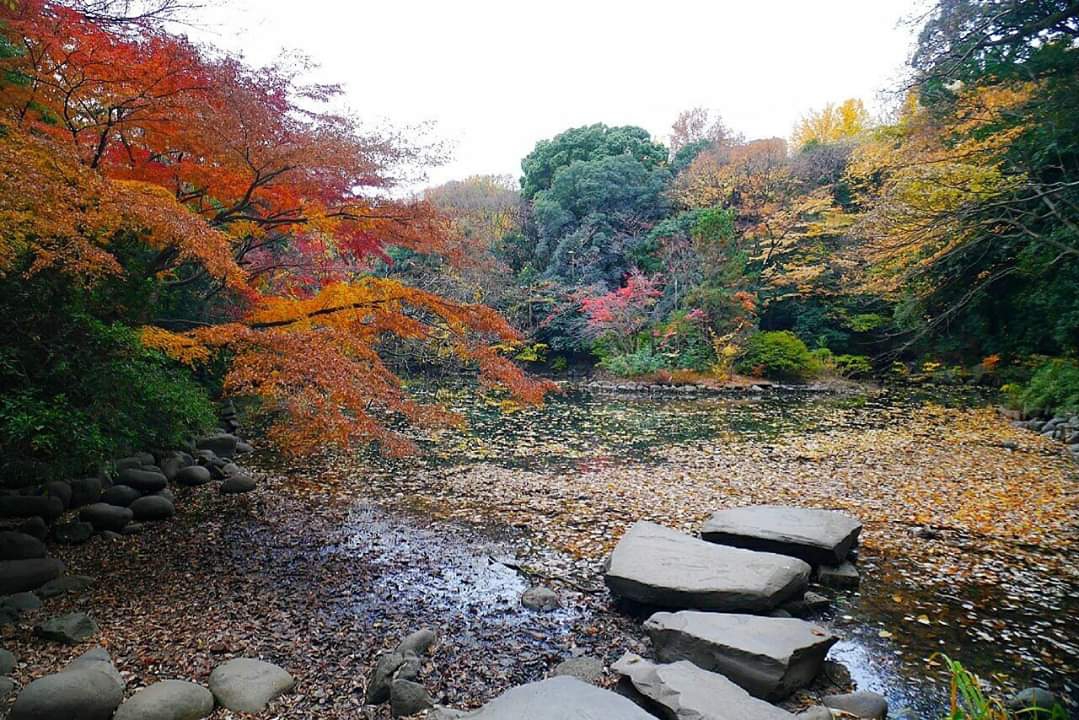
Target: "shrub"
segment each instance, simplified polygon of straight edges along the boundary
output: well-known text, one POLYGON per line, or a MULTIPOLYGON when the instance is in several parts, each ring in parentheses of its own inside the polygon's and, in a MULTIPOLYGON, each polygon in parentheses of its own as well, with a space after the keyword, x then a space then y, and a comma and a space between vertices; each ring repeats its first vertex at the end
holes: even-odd
POLYGON ((771 378, 782 379, 802 378, 811 374, 815 359, 803 341, 790 331, 772 331, 759 333, 750 338, 743 354, 735 366, 739 372, 771 378))
POLYGON ((1017 395, 1015 402, 1026 411, 1039 411, 1063 413, 1079 413, 1079 363, 1073 360, 1056 358, 1048 361, 1036 369, 1028 382, 1017 395))
POLYGON ((615 355, 608 355, 601 360, 599 365, 613 374, 626 377, 631 377, 650 374, 662 369, 665 365, 663 357, 654 353, 651 348, 646 347, 635 352, 615 355))
POLYGON ((853 378, 857 378, 866 377, 872 374, 873 368, 868 356, 860 355, 843 354, 835 356, 833 360, 836 372, 844 377, 853 378))
POLYGON ((62 476, 91 471, 102 461, 133 450, 178 447, 194 433, 213 426, 214 411, 206 389, 196 382, 190 370, 142 346, 134 330, 121 324, 107 324, 77 313, 67 316, 68 326, 63 338, 53 337, 48 358, 31 353, 32 345, 20 341, 0 356, 0 383, 10 388, 0 398, 0 445, 5 471, 41 479, 45 476, 62 476))

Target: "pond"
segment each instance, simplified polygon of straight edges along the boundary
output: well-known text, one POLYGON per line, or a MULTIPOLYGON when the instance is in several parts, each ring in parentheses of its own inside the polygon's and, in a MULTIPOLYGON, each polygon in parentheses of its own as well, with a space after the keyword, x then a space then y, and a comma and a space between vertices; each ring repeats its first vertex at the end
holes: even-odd
MULTIPOLYGON (((442 543, 453 565, 437 584, 401 575, 399 587, 418 586, 438 596, 418 600, 445 606, 453 599, 481 609, 488 594, 504 623, 519 615, 506 602, 521 587, 512 572, 491 572, 491 552, 507 553, 533 573, 564 580, 564 588, 601 589, 601 561, 628 524, 642 517, 691 531, 718 506, 777 501, 849 509, 867 521, 858 561, 863 580, 859 591, 834 593, 833 607, 818 618, 843 638, 831 655, 848 666, 859 687, 884 693, 894 708, 909 707, 923 717, 941 716, 948 694, 941 652, 963 663, 1004 692, 1035 684, 1051 688, 1074 705, 1079 693, 1079 584, 1075 572, 1075 464, 1037 436, 1024 437, 983 407, 987 398, 974 391, 877 390, 839 394, 768 391, 748 395, 695 397, 630 395, 576 389, 551 399, 543 408, 502 413, 494 401, 470 401, 463 394, 438 396, 468 417, 468 427, 419 438, 423 453, 400 463, 366 456, 336 465, 339 474, 365 472, 367 490, 382 506, 402 509, 411 541, 392 543, 396 556, 407 558, 416 544, 442 543), (1014 512, 1040 516, 1031 526, 1011 520, 1014 487, 1030 486, 1029 505, 1014 512), (439 532, 442 521, 467 531, 439 532)), ((607 597, 567 611, 550 622, 587 627, 580 613, 615 616, 619 629, 634 625, 607 597)), ((362 542, 394 531, 360 515, 355 531, 362 542)))

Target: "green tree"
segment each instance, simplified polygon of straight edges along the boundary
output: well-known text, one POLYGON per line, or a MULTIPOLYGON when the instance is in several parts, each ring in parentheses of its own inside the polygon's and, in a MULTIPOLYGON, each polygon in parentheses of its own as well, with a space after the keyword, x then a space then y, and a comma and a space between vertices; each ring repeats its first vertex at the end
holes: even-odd
POLYGON ((667 150, 663 145, 653 142, 648 132, 642 128, 631 126, 612 127, 599 123, 592 125, 569 129, 551 139, 539 141, 533 151, 522 160, 523 175, 521 179, 522 197, 530 201, 536 194, 551 187, 558 172, 576 161, 594 161, 613 156, 630 155, 648 169, 654 169, 666 164, 667 150))

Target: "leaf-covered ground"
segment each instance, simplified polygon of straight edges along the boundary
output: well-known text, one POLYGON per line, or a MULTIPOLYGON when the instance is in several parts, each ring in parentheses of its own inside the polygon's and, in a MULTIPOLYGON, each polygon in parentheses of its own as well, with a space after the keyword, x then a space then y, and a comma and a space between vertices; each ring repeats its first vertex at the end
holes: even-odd
MULTIPOLYGON (((867 521, 859 561, 864 578, 861 592, 837 595, 835 609, 823 618, 846 638, 836 650, 861 682, 920 707, 930 707, 936 689, 920 679, 939 679, 938 650, 954 655, 1010 688, 1034 679, 1074 697, 1077 653, 1076 466, 1054 443, 1012 428, 991 410, 951 408, 906 398, 805 398, 663 400, 576 394, 508 417, 471 406, 472 427, 425 442, 426 454, 401 464, 331 455, 293 467, 264 456, 261 489, 243 498, 222 498, 206 487, 180 493, 178 518, 131 537, 60 550, 71 571, 99 577, 92 592, 49 601, 47 612, 87 609, 103 628, 100 636, 133 688, 169 676, 205 681, 212 667, 235 654, 255 654, 288 667, 299 679, 297 692, 275 703, 269 717, 359 717, 365 675, 377 652, 420 625, 438 625, 444 637, 423 675, 428 688, 445 703, 473 707, 515 683, 538 679, 563 658, 586 652, 612 661, 627 648, 642 652, 639 619, 612 605, 599 579, 599 562, 629 523, 643 517, 691 531, 715 508, 754 502, 781 502, 850 509, 867 521), (527 577, 559 588, 568 606, 552 616, 529 613, 518 606, 527 577)), ((28 631, 41 610, 2 641, 22 659, 15 676, 21 683, 57 668, 83 649, 43 644, 28 631)))

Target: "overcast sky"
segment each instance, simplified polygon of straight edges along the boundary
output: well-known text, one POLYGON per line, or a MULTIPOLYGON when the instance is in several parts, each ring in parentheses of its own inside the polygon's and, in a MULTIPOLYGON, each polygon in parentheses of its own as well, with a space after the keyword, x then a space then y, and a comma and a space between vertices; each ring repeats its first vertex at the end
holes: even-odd
POLYGON ((407 124, 434 121, 437 135, 453 144, 453 160, 428 172, 432 183, 483 173, 519 174, 519 162, 537 141, 571 127, 598 122, 641 125, 665 143, 671 124, 681 110, 700 105, 718 110, 729 126, 749 137, 788 136, 795 122, 809 109, 848 97, 860 97, 872 108, 880 108, 880 93, 897 87, 913 38, 907 20, 919 6, 914 0, 669 0, 654 2, 590 0, 377 0, 229 0, 225 7, 209 10, 195 36, 244 55, 255 64, 269 63, 283 50, 299 50, 322 66, 316 78, 343 83, 349 107, 368 121, 407 124))

